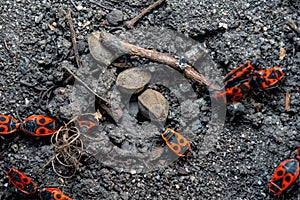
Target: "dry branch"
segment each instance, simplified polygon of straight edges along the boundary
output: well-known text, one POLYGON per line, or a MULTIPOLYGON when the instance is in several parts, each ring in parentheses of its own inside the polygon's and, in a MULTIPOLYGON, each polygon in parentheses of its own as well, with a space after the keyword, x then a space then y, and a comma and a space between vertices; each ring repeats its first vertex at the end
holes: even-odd
POLYGON ((132 19, 131 20, 126 22, 125 25, 128 27, 126 28, 132 29, 135 23, 140 19, 147 13, 149 12, 156 7, 165 1, 166 0, 159 0, 149 6, 136 16, 132 19))
POLYGON ((111 45, 124 53, 149 59, 150 60, 163 64, 167 65, 176 70, 184 73, 185 76, 197 82, 202 85, 204 84, 208 86, 213 89, 219 89, 218 87, 212 84, 210 80, 203 75, 198 72, 194 69, 190 65, 186 64, 184 69, 181 69, 180 65, 179 64, 178 59, 168 54, 163 53, 152 50, 145 49, 125 42, 120 40, 113 35, 103 31, 100 35, 100 42, 111 45))
POLYGON ((73 49, 75 57, 76 62, 78 67, 81 67, 82 65, 80 61, 78 50, 77 48, 76 35, 74 28, 74 27, 71 16, 71 9, 68 9, 67 11, 66 18, 68 22, 70 28, 72 44, 73 44, 73 49))
POLYGON ((114 120, 112 112, 108 106, 106 105, 110 105, 109 100, 108 100, 104 98, 99 95, 94 91, 83 81, 70 69, 66 67, 63 68, 65 69, 80 83, 89 91, 94 94, 97 98, 96 99, 97 102, 106 113, 114 120))

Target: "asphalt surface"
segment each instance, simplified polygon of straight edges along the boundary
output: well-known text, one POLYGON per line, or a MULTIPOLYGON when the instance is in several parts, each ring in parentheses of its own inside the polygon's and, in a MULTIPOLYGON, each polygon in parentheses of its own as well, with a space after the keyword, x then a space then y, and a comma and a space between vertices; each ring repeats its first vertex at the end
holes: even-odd
MULTIPOLYGON (((90 1, 73 1, 19 1, 0 1, 0 79, 1 113, 11 115, 22 120, 33 114, 51 115, 65 122, 78 113, 78 107, 85 109, 91 104, 81 105, 72 104, 72 98, 82 98, 83 94, 77 95, 71 92, 76 82, 73 78, 67 80, 70 75, 63 67, 77 70, 72 44, 70 29, 66 19, 66 12, 69 7, 72 11, 72 18, 76 35, 78 51, 84 67, 77 72, 82 78, 94 65, 89 50, 87 38, 91 32, 105 30, 138 45, 176 56, 186 48, 182 45, 201 44, 207 51, 207 55, 215 64, 213 70, 223 76, 235 67, 249 60, 257 59, 262 70, 279 64, 286 68, 286 75, 277 88, 251 94, 237 103, 227 105, 227 115, 222 128, 217 131, 211 148, 204 153, 205 139, 212 131, 210 125, 212 114, 211 104, 207 88, 188 81, 182 83, 179 87, 168 89, 151 83, 148 87, 159 91, 166 96, 170 107, 167 125, 183 132, 191 142, 192 150, 191 155, 177 161, 157 158, 153 159, 149 168, 140 171, 131 161, 126 163, 124 157, 105 155, 106 150, 94 148, 95 143, 85 143, 89 148, 87 153, 100 153, 87 160, 81 159, 72 178, 60 178, 47 163, 55 155, 49 138, 33 138, 20 132, 0 138, 1 149, 0 162, 1 169, 8 165, 13 166, 29 175, 38 185, 58 187, 74 199, 270 199, 267 190, 268 183, 276 166, 283 160, 293 157, 294 151, 299 144, 300 70, 300 36, 288 27, 286 19, 293 19, 300 27, 300 4, 299 0, 247 1, 220 0, 216 1, 188 1, 168 0, 138 21, 131 31, 124 24, 153 2, 145 1, 99 1, 98 5, 90 1), (187 39, 173 40, 164 31, 186 35, 187 39), (286 92, 290 92, 290 110, 285 110, 286 92), (280 48, 284 48, 286 52, 284 59, 279 60, 280 48), (192 88, 192 95, 185 94, 186 88, 192 88)), ((143 160, 142 153, 153 143, 159 155, 164 155, 160 143, 145 137, 156 128, 138 113, 134 102, 126 115, 124 124, 133 124, 131 128, 138 131, 136 135, 129 134, 122 126, 116 126, 108 116, 104 116, 99 129, 104 138, 109 140, 123 151, 132 152, 141 151, 135 158, 143 160)), ((123 69, 118 69, 114 66, 100 69, 104 75, 94 82, 97 93, 111 99, 116 77, 123 69)), ((2 169, 0 175, 0 200, 31 199, 39 199, 35 196, 23 194, 15 190, 2 169)), ((148 60, 135 57, 124 56, 117 62, 132 66, 150 67, 154 71, 164 67, 148 60)), ((286 194, 281 195, 276 199, 298 199, 298 187, 286 194)))

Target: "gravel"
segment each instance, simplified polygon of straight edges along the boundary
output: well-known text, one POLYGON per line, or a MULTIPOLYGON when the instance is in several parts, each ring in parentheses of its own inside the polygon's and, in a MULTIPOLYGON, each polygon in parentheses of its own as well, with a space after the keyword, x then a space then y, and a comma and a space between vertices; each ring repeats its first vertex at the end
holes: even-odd
MULTIPOLYGON (((300 69, 300 38, 286 24, 286 19, 290 18, 300 25, 299 0, 250 1, 218 0, 191 1, 168 0, 138 21, 131 33, 123 24, 155 1, 101 1, 100 6, 90 1, 73 1, 79 10, 69 1, 56 0, 50 1, 1 1, 0 8, 0 80, 1 113, 24 119, 33 114, 51 115, 66 121, 79 112, 76 108, 86 108, 89 104, 75 105, 70 109, 74 79, 65 80, 70 76, 63 67, 76 68, 69 27, 65 17, 67 8, 72 9, 72 18, 75 28, 78 50, 83 62, 88 62, 86 67, 93 70, 97 66, 88 66, 90 58, 87 40, 88 35, 94 31, 105 30, 120 36, 133 33, 131 37, 127 37, 128 41, 135 40, 140 46, 176 55, 193 45, 193 41, 207 48, 207 54, 211 57, 222 76, 238 65, 252 59, 257 58, 262 69, 281 64, 286 68, 286 78, 280 84, 279 88, 250 95, 236 104, 228 106, 226 119, 215 140, 212 149, 203 154, 203 143, 205 137, 211 132, 210 120, 212 116, 209 95, 205 88, 193 83, 189 85, 185 83, 177 88, 167 89, 151 82, 149 88, 160 90, 168 101, 170 108, 167 124, 182 133, 191 141, 192 151, 190 156, 174 162, 161 163, 157 162, 148 170, 140 172, 138 168, 122 170, 109 165, 108 161, 103 162, 95 157, 82 161, 72 179, 60 178, 47 163, 54 155, 49 138, 33 138, 18 133, 0 138, 1 156, 0 165, 1 169, 8 165, 13 166, 29 175, 38 185, 59 187, 74 199, 268 199, 267 188, 269 179, 278 163, 292 156, 299 143, 300 69), (186 44, 178 39, 173 46, 168 44, 172 39, 162 36, 169 29, 179 32, 191 39, 186 44), (150 44, 143 40, 145 30, 162 30, 161 35, 152 35, 154 42, 150 44), (291 92, 290 110, 285 111, 285 91, 291 92), (195 94, 184 101, 185 88, 192 88, 195 94), (287 51, 284 60, 279 60, 280 47, 287 51), (194 119, 187 127, 188 118, 194 119), (144 31, 138 36, 139 29, 144 31), (192 111, 188 112, 189 104, 192 111), (56 87, 48 91, 52 86, 56 87)), ((155 133, 146 131, 156 129, 135 112, 134 116, 127 113, 129 119, 124 121, 136 122, 132 127, 140 130, 135 134, 129 134, 122 126, 116 127, 106 115, 101 125, 103 135, 111 139, 120 147, 134 151, 151 149, 161 156, 167 149, 163 143, 154 139, 155 133)), ((109 75, 105 76, 101 72, 97 73, 103 76, 91 83, 94 89, 110 99, 116 76, 121 70, 109 65, 105 70, 109 75)), ((4 171, 0 171, 0 200, 37 199, 37 196, 28 196, 17 191, 5 175, 4 171)), ((129 66, 160 66, 145 59, 133 58, 129 59, 125 56, 119 60, 129 66)), ((297 191, 292 190, 289 194, 284 194, 282 199, 298 199, 297 191)), ((79 70, 77 75, 82 76, 88 71, 79 70)))

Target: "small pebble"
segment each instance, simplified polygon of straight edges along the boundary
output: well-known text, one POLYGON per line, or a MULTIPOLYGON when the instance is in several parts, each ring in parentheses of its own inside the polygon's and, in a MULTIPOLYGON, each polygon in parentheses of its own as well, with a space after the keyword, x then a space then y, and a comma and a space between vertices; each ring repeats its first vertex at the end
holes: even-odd
POLYGON ((144 88, 149 82, 151 78, 151 73, 147 70, 140 68, 136 67, 134 68, 128 69, 120 73, 117 78, 116 83, 117 88, 122 92, 128 94, 132 94, 137 93, 144 89, 144 88))
POLYGON ((13 144, 11 147, 11 148, 15 154, 16 153, 18 152, 18 145, 16 144, 13 144))
POLYGON ((123 11, 118 10, 114 10, 112 11, 107 15, 107 19, 108 23, 110 23, 112 25, 118 25, 119 23, 123 21, 124 17, 124 16, 122 12, 123 11))
POLYGON ((167 101, 163 95, 157 91, 151 89, 147 89, 146 91, 141 94, 138 98, 138 102, 139 108, 142 114, 149 119, 156 121, 165 121, 168 115, 169 106, 167 101))

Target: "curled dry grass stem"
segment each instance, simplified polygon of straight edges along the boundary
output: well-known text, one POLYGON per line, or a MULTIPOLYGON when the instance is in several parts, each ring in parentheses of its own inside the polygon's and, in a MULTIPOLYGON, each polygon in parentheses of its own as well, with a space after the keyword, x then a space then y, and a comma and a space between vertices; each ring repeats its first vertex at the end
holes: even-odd
MULTIPOLYGON (((54 148, 55 155, 53 156, 45 166, 51 163, 53 171, 59 176, 65 178, 70 178, 74 176, 78 167, 80 163, 80 159, 81 159, 84 148, 82 140, 80 139, 81 131, 76 127, 74 122, 79 118, 75 117, 59 129, 56 133, 52 135, 51 139, 51 143, 54 148), (61 169, 64 168, 64 170, 61 169), (68 173, 68 175, 65 174, 68 173)), ((95 117, 98 116, 96 112, 95 117)), ((92 113, 87 113, 90 115, 92 113)))

